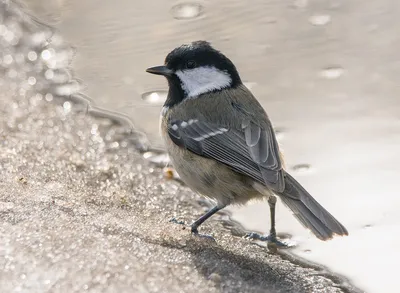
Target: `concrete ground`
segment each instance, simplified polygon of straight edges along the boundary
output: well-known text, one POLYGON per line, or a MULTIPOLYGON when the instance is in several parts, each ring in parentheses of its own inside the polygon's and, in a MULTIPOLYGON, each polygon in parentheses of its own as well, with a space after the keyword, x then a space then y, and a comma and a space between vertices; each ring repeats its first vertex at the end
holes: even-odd
POLYGON ((49 31, 37 31, 33 23, 7 1, 1 1, 0 12, 1 25, 0 76, 0 292, 267 292, 360 292, 343 278, 329 273, 324 268, 305 263, 286 253, 273 253, 241 237, 244 233, 240 226, 230 221, 228 214, 220 213, 202 226, 201 232, 212 234, 217 242, 192 236, 186 228, 168 222, 173 216, 188 222, 204 213, 206 207, 189 189, 174 181, 165 179, 161 169, 150 164, 137 149, 138 137, 128 126, 118 120, 88 114, 86 103, 74 103, 74 81, 66 69, 65 60, 57 57, 68 55, 70 51, 57 45, 57 36, 48 37, 49 31))

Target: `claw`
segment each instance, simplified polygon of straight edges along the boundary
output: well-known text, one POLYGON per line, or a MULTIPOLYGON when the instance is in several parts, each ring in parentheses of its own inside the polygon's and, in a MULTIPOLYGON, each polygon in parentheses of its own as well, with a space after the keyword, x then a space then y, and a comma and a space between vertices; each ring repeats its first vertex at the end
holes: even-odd
POLYGON ((215 238, 213 236, 205 234, 199 234, 197 227, 196 227, 192 225, 191 227, 191 231, 193 235, 197 237, 202 238, 208 239, 213 241, 216 242, 215 238))
POLYGON ((216 242, 215 238, 213 236, 205 234, 194 233, 192 232, 195 237, 203 238, 204 239, 211 240, 215 242, 216 242))
POLYGON ((181 221, 179 221, 174 217, 175 218, 171 218, 169 221, 169 222, 181 225, 185 225, 185 222, 181 221))
POLYGON ((216 242, 215 238, 213 236, 205 234, 199 234, 197 227, 196 227, 192 225, 190 226, 186 225, 184 221, 180 221, 178 220, 174 217, 169 220, 169 222, 176 224, 185 226, 186 227, 191 227, 191 231, 193 235, 197 237, 206 239, 211 240, 215 242, 216 242))
POLYGON ((196 235, 200 234, 198 232, 198 231, 197 227, 194 227, 192 224, 191 228, 191 232, 196 235))
POLYGON ((266 236, 258 234, 259 233, 250 232, 252 233, 247 233, 244 237, 244 238, 252 240, 256 240, 268 242, 270 244, 274 244, 278 247, 283 248, 287 248, 291 246, 289 244, 278 240, 276 236, 271 234, 266 236))

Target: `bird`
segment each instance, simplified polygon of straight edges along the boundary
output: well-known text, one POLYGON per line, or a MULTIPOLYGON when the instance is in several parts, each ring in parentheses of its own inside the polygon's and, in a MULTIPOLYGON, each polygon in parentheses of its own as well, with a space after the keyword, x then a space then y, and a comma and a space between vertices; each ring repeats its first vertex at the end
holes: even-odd
POLYGON ((193 190, 215 202, 215 206, 190 225, 192 234, 200 235, 197 228, 213 215, 228 205, 237 204, 242 205, 253 199, 267 199, 270 211, 270 228, 269 235, 265 236, 254 233, 249 234, 249 238, 266 241, 285 246, 277 237, 275 222, 275 210, 277 197, 290 209, 299 222, 321 240, 327 240, 336 235, 348 235, 346 228, 311 196, 284 168, 283 156, 279 148, 272 124, 266 112, 250 91, 243 83, 235 66, 231 60, 206 41, 194 41, 175 48, 166 56, 164 65, 147 68, 148 73, 164 76, 168 84, 168 94, 161 112, 160 123, 160 132, 172 164, 184 183, 193 190))

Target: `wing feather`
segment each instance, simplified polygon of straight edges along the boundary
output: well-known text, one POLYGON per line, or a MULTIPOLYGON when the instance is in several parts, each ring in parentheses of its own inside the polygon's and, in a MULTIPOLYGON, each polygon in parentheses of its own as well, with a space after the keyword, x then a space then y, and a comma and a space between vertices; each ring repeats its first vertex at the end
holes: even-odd
POLYGON ((264 129, 249 120, 241 122, 242 129, 229 129, 223 126, 198 120, 190 120, 188 121, 176 120, 170 122, 168 126, 168 132, 171 139, 175 144, 188 150, 198 155, 216 160, 230 167, 235 171, 246 175, 276 191, 280 192, 284 190, 284 182, 282 166, 279 155, 279 149, 272 128, 268 129, 264 129))

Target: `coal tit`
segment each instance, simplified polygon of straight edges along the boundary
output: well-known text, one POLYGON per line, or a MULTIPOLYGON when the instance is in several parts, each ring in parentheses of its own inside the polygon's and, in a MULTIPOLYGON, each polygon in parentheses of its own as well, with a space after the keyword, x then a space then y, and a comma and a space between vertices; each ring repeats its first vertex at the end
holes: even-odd
POLYGON ((243 84, 234 64, 228 58, 205 41, 197 41, 177 48, 167 55, 164 65, 148 68, 146 72, 165 76, 169 86, 169 92, 162 111, 161 124, 161 132, 167 150, 173 165, 183 181, 192 189, 216 202, 215 206, 191 225, 191 231, 197 234, 200 225, 218 211, 231 204, 243 204, 254 198, 267 198, 270 207, 271 221, 270 233, 267 237, 251 234, 255 238, 282 244, 276 237, 275 218, 276 195, 291 209, 295 217, 321 240, 327 240, 335 235, 348 235, 347 229, 325 209, 284 169, 282 156, 270 121, 265 111, 253 95, 243 84))

